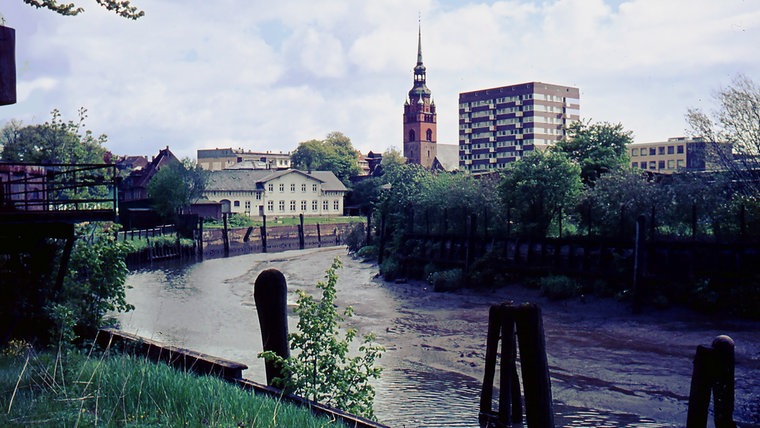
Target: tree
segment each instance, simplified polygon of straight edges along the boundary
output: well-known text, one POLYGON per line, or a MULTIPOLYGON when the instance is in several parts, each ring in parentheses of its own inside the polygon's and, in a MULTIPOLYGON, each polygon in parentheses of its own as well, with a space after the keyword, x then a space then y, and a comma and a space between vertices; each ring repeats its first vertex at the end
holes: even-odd
POLYGON ((503 201, 511 212, 511 219, 517 223, 520 231, 527 235, 535 237, 545 237, 553 220, 558 218, 564 207, 573 207, 581 189, 580 167, 558 151, 541 152, 533 151, 520 160, 515 162, 504 172, 499 191, 503 201))
POLYGON ((169 221, 174 220, 176 215, 181 214, 186 211, 189 206, 203 195, 208 179, 208 172, 203 170, 200 166, 190 159, 186 158, 180 163, 171 163, 161 168, 151 180, 148 185, 148 195, 153 201, 153 207, 162 218, 169 221))
MULTIPOLYGON (((129 0, 95 0, 100 5, 122 17, 136 20, 145 15, 144 11, 139 10, 135 7, 131 5, 129 0)), ((85 10, 73 3, 58 3, 57 0, 22 0, 26 3, 37 8, 45 8, 65 16, 76 16, 85 10)))
POLYGON ((359 154, 353 147, 349 138, 340 132, 331 132, 322 140, 312 140, 301 142, 290 158, 294 168, 305 170, 318 170, 331 171, 347 186, 350 182, 350 177, 358 175, 360 171, 358 160, 359 154))
POLYGON ((400 150, 394 147, 389 147, 382 155, 381 166, 382 164, 383 169, 387 169, 402 165, 406 163, 406 160, 400 150))
POLYGON ((757 173, 760 169, 760 88, 749 77, 738 75, 729 87, 721 89, 715 97, 719 108, 710 114, 705 113, 699 109, 689 109, 686 118, 692 135, 700 137, 710 143, 711 151, 707 154, 716 159, 728 171, 732 174, 738 188, 745 196, 752 197, 760 196, 760 183, 757 179, 757 173), (729 143, 733 148, 729 151, 722 148, 729 143))
POLYGON ((286 360, 271 351, 260 353, 259 357, 272 361, 281 368, 285 378, 275 380, 280 387, 314 401, 336 407, 342 410, 369 418, 374 418, 373 404, 375 392, 370 381, 380 377, 382 369, 374 366, 375 361, 381 357, 384 348, 374 343, 374 335, 366 334, 356 356, 351 356, 351 344, 358 334, 354 328, 343 329, 341 323, 353 315, 352 307, 347 307, 341 314, 335 305, 337 277, 337 271, 341 266, 340 260, 335 258, 325 277, 327 282, 317 282, 316 287, 322 294, 318 300, 299 289, 295 312, 299 317, 298 332, 289 334, 290 348, 296 352, 286 360), (342 339, 341 331, 345 332, 342 339))
POLYGON ((568 130, 568 137, 558 142, 553 146, 552 150, 564 153, 569 159, 578 163, 581 168, 581 178, 585 184, 592 185, 601 175, 617 169, 628 164, 627 145, 633 143, 632 132, 624 130, 622 124, 612 124, 605 122, 593 124, 579 121, 572 124, 568 130))
POLYGON ((86 108, 80 108, 78 112, 79 117, 78 121, 64 121, 59 110, 55 109, 51 112, 52 117, 50 121, 40 125, 23 126, 17 121, 11 121, 6 124, 0 134, 2 149, 0 160, 11 162, 39 163, 78 164, 93 164, 104 163, 110 154, 102 145, 108 140, 105 134, 95 137, 92 131, 84 129, 84 120, 88 117, 86 108))

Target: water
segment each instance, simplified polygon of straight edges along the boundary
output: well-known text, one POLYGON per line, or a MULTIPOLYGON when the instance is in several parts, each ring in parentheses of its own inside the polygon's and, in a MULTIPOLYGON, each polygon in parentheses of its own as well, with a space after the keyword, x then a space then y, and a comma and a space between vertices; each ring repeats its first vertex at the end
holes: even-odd
MULTIPOLYGON (((378 280, 375 267, 348 258, 343 248, 335 248, 240 256, 188 265, 162 264, 129 275, 127 298, 137 310, 119 316, 123 329, 149 338, 248 364, 245 377, 265 383, 263 364, 255 355, 262 350, 252 289, 254 281, 263 268, 278 268, 288 279, 289 303, 295 304, 295 289, 312 292, 335 256, 341 256, 345 267, 339 272, 338 305, 353 305, 355 314, 350 323, 364 333, 372 331, 387 350, 380 362, 385 371, 377 384, 376 411, 379 421, 395 427, 478 427, 478 409, 484 361, 488 306, 508 300, 537 302, 542 308, 557 427, 668 427, 685 425, 693 355, 697 344, 709 344, 716 335, 728 334, 736 341, 736 419, 745 425, 760 424, 760 323, 708 319, 682 311, 652 312, 634 317, 623 303, 590 299, 558 303, 546 301, 532 291, 515 285, 488 292, 468 290, 456 293, 434 293, 421 283, 395 284, 378 280)), ((294 330, 296 320, 291 317, 290 328, 294 330)))

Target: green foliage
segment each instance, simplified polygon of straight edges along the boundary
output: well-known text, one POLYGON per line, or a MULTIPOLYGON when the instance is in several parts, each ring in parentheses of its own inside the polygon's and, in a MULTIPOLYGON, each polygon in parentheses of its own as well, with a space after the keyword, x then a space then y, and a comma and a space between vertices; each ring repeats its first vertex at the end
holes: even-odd
POLYGON ((355 254, 362 248, 366 245, 366 229, 364 223, 354 223, 351 227, 349 232, 343 239, 347 246, 349 254, 355 254))
POLYGON ((56 321, 55 336, 67 338, 92 336, 106 321, 105 316, 110 312, 126 312, 134 308, 131 304, 127 303, 125 283, 128 271, 125 260, 127 254, 130 250, 129 244, 117 241, 112 232, 97 225, 90 224, 81 226, 77 230, 78 237, 72 252, 62 290, 55 302, 50 302, 48 309, 50 316, 56 321))
POLYGON ((10 162, 76 164, 95 164, 108 163, 110 155, 102 145, 108 140, 105 134, 95 137, 92 131, 84 129, 84 120, 88 117, 86 108, 80 108, 78 112, 79 117, 78 121, 63 121, 60 111, 56 109, 51 112, 52 117, 50 121, 40 125, 22 126, 21 122, 13 121, 6 124, 0 134, 0 146, 2 146, 1 160, 10 162))
POLYGON ((357 335, 356 329, 345 329, 341 339, 342 322, 353 315, 352 307, 347 307, 341 314, 335 305, 337 277, 337 271, 342 265, 337 257, 326 272, 326 282, 318 282, 316 286, 323 293, 319 301, 299 289, 296 311, 299 318, 298 332, 289 334, 290 348, 295 354, 285 360, 270 351, 259 354, 259 356, 280 366, 286 378, 277 380, 282 388, 314 401, 330 405, 351 413, 374 419, 373 403, 375 392, 370 380, 379 378, 382 370, 374 365, 385 349, 375 343, 373 334, 366 334, 357 349, 352 353, 352 343, 357 335))
POLYGON ((547 276, 539 279, 539 287, 542 294, 552 300, 560 300, 578 296, 581 292, 581 285, 575 280, 566 276, 560 275, 555 275, 553 276, 547 276))
POLYGON ((339 132, 331 132, 322 140, 312 140, 301 142, 291 156, 291 161, 294 167, 301 170, 332 171, 345 185, 349 185, 351 177, 358 175, 360 171, 358 162, 360 153, 352 146, 351 139, 339 132))
MULTIPOLYGON (((139 10, 135 7, 131 5, 129 0, 95 0, 99 5, 113 12, 122 17, 135 20, 145 15, 144 11, 139 10)), ((56 0, 22 0, 27 4, 39 8, 45 8, 53 11, 61 15, 68 16, 76 16, 85 10, 73 3, 60 3, 56 0)))
POLYGON ((565 154, 570 160, 575 162, 581 167, 581 177, 584 183, 591 185, 603 174, 620 169, 628 164, 627 145, 633 143, 632 131, 624 131, 622 124, 599 123, 593 124, 589 122, 578 121, 571 124, 567 132, 568 137, 556 143, 550 150, 565 154))
POLYGON ((204 171, 200 166, 187 157, 180 163, 170 163, 161 168, 151 180, 148 185, 148 194, 152 201, 153 207, 164 220, 174 222, 175 216, 184 213, 190 205, 202 196, 208 180, 208 171, 204 171))
POLYGON ((457 268, 441 271, 431 272, 427 277, 427 282, 432 286, 435 291, 448 291, 460 288, 464 285, 464 275, 462 269, 457 268))
POLYGON ((165 426, 258 427, 306 427, 345 426, 325 417, 314 416, 308 409, 296 406, 273 397, 258 395, 215 377, 198 375, 177 370, 163 364, 156 364, 141 358, 120 354, 86 356, 76 352, 54 354, 46 353, 37 354, 25 343, 18 341, 0 355, 0 389, 5 392, 0 397, 0 425, 7 427, 46 426, 151 427, 165 426))
POLYGON ((580 168, 561 153, 557 152, 549 152, 545 153, 534 151, 514 163, 505 171, 499 190, 499 194, 511 213, 511 220, 516 222, 521 233, 534 237, 546 237, 552 221, 558 218, 561 210, 574 207, 581 190, 580 168))

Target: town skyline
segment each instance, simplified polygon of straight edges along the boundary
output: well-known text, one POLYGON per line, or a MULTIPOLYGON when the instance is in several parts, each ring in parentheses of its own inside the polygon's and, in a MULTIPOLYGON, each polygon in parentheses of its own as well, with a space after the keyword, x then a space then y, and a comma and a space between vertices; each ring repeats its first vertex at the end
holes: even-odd
POLYGON ((273 5, 257 2, 241 5, 195 2, 178 5, 136 2, 147 14, 136 21, 122 19, 84 0, 85 14, 66 18, 15 0, 1 10, 6 25, 16 29, 18 104, 0 108, 0 125, 13 118, 31 124, 49 121, 51 109, 60 109, 65 120, 75 120, 78 107, 88 108, 87 128, 110 137, 105 147, 116 154, 149 155, 168 144, 178 156, 195 158, 198 149, 231 147, 254 151, 293 151, 301 141, 320 139, 333 130, 346 134, 358 150, 379 152, 403 146, 403 104, 413 81, 419 21, 421 15, 422 48, 429 86, 438 109, 438 144, 458 144, 458 95, 463 92, 534 81, 579 87, 581 119, 617 123, 634 133, 635 142, 652 142, 685 135, 687 108, 713 109, 713 94, 741 73, 755 80, 760 71, 755 45, 760 33, 760 10, 745 2, 733 0, 718 4, 708 1, 546 1, 473 2, 463 5, 450 1, 391 1, 367 5, 338 0, 317 5, 295 1, 273 5))

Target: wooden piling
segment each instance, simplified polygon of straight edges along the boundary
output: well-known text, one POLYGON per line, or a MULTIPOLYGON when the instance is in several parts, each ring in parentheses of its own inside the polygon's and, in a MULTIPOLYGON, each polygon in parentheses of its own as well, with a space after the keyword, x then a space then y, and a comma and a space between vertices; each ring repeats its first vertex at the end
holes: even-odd
MULTIPOLYGON (((288 339, 287 308, 287 288, 285 276, 277 269, 268 269, 261 272, 254 283, 254 295, 262 337, 263 351, 272 351, 277 355, 283 358, 288 358, 290 354, 288 339)), ((273 362, 265 362, 267 385, 273 386, 274 379, 283 377, 281 370, 273 362)))
POLYGON ((735 368, 734 343, 730 337, 722 335, 715 338, 711 347, 700 345, 696 348, 696 352, 694 360, 687 415, 687 428, 702 428, 707 427, 709 408, 711 393, 713 398, 713 404, 714 424, 716 428, 735 428, 736 425, 733 420, 734 402, 734 372, 735 368))
POLYGON ((299 244, 299 249, 303 250, 305 247, 305 242, 304 221, 304 216, 302 212, 299 216, 298 234, 299 244))

